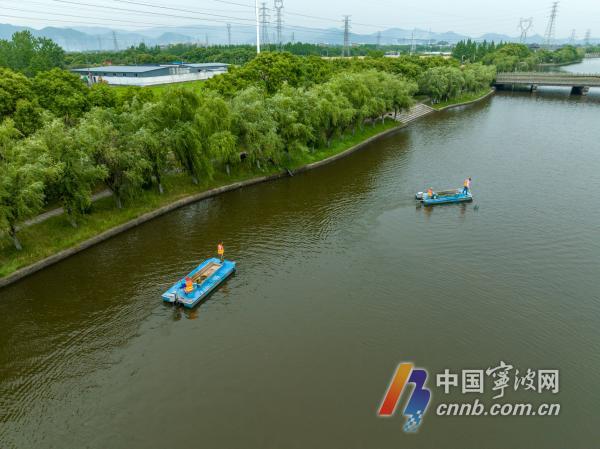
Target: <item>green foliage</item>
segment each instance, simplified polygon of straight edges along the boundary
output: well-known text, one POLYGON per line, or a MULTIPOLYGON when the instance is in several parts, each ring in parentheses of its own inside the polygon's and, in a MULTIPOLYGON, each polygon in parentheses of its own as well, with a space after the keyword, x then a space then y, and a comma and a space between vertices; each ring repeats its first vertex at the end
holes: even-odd
POLYGON ((24 99, 18 99, 15 110, 12 118, 14 122, 16 129, 18 129, 23 136, 30 136, 41 127, 43 123, 44 111, 37 103, 37 100, 31 101, 24 99))
POLYGON ((77 75, 56 68, 48 71, 39 73, 33 80, 33 89, 41 106, 50 111, 57 116, 64 118, 67 123, 72 123, 79 117, 89 108, 88 93, 88 88, 80 79, 77 75))
POLYGON ((17 224, 25 219, 37 214, 42 208, 44 203, 44 181, 47 161, 43 154, 32 153, 30 148, 22 143, 3 139, 2 157, 0 159, 0 231, 9 235, 18 251, 22 248, 17 236, 17 224))
POLYGON ((501 43, 497 45, 494 42, 490 43, 485 42, 479 43, 475 42, 470 40, 458 42, 454 48, 452 53, 453 57, 462 62, 482 62, 488 65, 495 65, 498 71, 502 72, 518 70, 523 71, 529 70, 534 70, 541 64, 558 64, 581 61, 584 51, 568 45, 554 51, 550 51, 542 49, 534 51, 524 44, 512 43, 501 43))
POLYGON ((33 146, 39 146, 50 157, 55 170, 54 175, 50 182, 54 192, 61 202, 67 215, 73 226, 75 226, 77 218, 87 212, 91 205, 91 198, 93 189, 98 182, 103 180, 107 175, 106 167, 95 165, 90 148, 79 144, 73 137, 74 131, 67 129, 62 120, 55 119, 48 124, 30 140, 33 146))
POLYGON ((6 116, 12 115, 15 111, 18 100, 22 99, 27 100, 32 100, 34 97, 30 80, 23 75, 8 69, 0 68, 0 121, 6 116))
POLYGON ((117 91, 105 83, 97 83, 92 85, 87 96, 90 107, 101 107, 105 108, 114 107, 117 105, 118 99, 117 91))
POLYGON ((122 201, 125 196, 132 196, 140 190, 144 182, 144 175, 149 168, 149 163, 143 156, 138 146, 130 144, 130 135, 122 131, 131 128, 127 114, 117 112, 110 109, 94 109, 83 118, 81 122, 74 131, 74 144, 78 146, 87 154, 93 155, 96 164, 102 167, 106 174, 104 181, 106 185, 113 193, 118 208, 122 208, 122 201))
POLYGON ((197 185, 203 176, 210 178, 213 169, 210 163, 210 158, 206 146, 202 144, 199 124, 197 118, 197 112, 200 105, 200 99, 198 95, 186 89, 171 89, 164 94, 158 104, 156 111, 156 121, 166 147, 172 152, 183 168, 192 177, 192 181, 197 185))
POLYGON ((241 148, 246 152, 248 159, 260 168, 262 162, 279 163, 280 152, 283 148, 283 142, 277 132, 277 124, 267 107, 264 93, 256 87, 250 87, 243 90, 232 100, 233 120, 233 129, 238 137, 241 148))
POLYGON ((27 30, 14 33, 10 41, 4 40, 0 40, 0 66, 9 68, 15 71, 20 72, 28 76, 33 76, 40 72, 49 70, 56 67, 64 67, 65 54, 63 49, 51 40, 43 37, 36 38, 27 30))

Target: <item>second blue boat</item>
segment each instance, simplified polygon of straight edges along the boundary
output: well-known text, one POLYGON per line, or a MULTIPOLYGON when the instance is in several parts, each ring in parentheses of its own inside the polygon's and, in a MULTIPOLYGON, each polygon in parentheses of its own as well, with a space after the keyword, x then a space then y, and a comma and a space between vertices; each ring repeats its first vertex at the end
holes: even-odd
POLYGON ((452 190, 447 190, 434 193, 433 197, 430 197, 427 193, 421 192, 416 193, 416 199, 420 201, 427 206, 431 205, 444 204, 465 202, 469 202, 473 200, 472 192, 463 193, 462 189, 454 189, 452 190))

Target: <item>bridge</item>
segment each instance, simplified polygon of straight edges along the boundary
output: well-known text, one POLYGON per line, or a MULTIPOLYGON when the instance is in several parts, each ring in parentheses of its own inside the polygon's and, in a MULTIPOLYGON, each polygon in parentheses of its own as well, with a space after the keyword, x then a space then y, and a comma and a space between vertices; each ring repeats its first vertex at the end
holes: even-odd
POLYGON ((596 74, 579 74, 556 72, 501 72, 497 74, 495 84, 500 89, 509 86, 523 86, 528 87, 531 91, 535 91, 540 86, 548 86, 571 87, 571 94, 586 95, 590 87, 600 87, 600 75, 596 74))
POLYGON ((584 57, 587 58, 600 58, 600 52, 595 52, 597 53, 586 53, 584 57))

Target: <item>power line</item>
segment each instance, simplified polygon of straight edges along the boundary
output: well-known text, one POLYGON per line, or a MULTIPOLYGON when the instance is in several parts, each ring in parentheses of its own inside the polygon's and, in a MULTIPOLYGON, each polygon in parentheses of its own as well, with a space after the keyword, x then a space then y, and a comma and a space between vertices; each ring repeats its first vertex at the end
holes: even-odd
MULTIPOLYGON (((145 15, 152 15, 156 16, 177 18, 192 19, 207 20, 206 18, 196 17, 191 16, 187 15, 180 15, 165 13, 159 13, 151 11, 142 11, 134 9, 126 8, 121 8, 117 7, 71 1, 67 0, 52 0, 50 1, 61 3, 68 4, 89 6, 95 8, 107 9, 109 10, 127 12, 132 12, 145 15)), ((252 22, 252 20, 250 19, 228 16, 220 16, 220 17, 237 20, 247 21, 252 22)), ((214 22, 228 22, 224 20, 214 19, 208 19, 214 22)), ((202 15, 209 15, 202 13, 196 13, 202 15)))

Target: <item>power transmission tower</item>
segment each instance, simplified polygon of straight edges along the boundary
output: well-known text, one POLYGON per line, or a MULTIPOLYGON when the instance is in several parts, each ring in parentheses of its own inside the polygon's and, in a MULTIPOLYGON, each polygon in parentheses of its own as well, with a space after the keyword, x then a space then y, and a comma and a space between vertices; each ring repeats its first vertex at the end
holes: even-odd
POLYGON ((262 38, 262 45, 268 45, 268 21, 269 17, 268 13, 268 9, 265 2, 261 2, 260 15, 261 30, 262 38))
POLYGON ((295 34, 296 33, 292 32, 291 37, 291 43, 294 44, 295 42, 295 34))
POLYGON ((415 38, 414 33, 415 35, 415 30, 413 30, 411 36, 411 42, 410 53, 411 55, 415 53, 416 49, 415 38))
POLYGON ((534 18, 531 17, 527 18, 520 18, 520 19, 518 27, 520 30, 520 43, 525 43, 527 38, 528 31, 530 30, 533 25, 533 19, 534 18))
POLYGON ((205 47, 208 47, 209 46, 209 42, 208 33, 206 33, 205 36, 205 47))
POLYGON ((115 31, 112 32, 113 40, 114 50, 117 51, 119 50, 117 36, 115 31))
POLYGON ((344 15, 344 42, 343 55, 341 56, 350 56, 350 28, 351 30, 350 23, 350 15, 344 15))
POLYGON ((569 43, 574 46, 577 38, 576 34, 576 30, 574 29, 573 28, 570 36, 569 41, 569 43))
POLYGON ((585 45, 586 47, 590 46, 591 35, 591 31, 589 28, 586 32, 584 40, 585 40, 585 45))
POLYGON ((102 41, 100 36, 99 35, 97 39, 98 41, 98 47, 99 51, 102 51, 102 41))
POLYGON ((279 49, 281 49, 282 43, 282 34, 283 18, 282 14, 283 4, 283 0, 274 0, 274 6, 276 10, 276 38, 279 49))
POLYGON ((556 19, 558 10, 558 6, 559 2, 555 0, 552 5, 551 12, 545 34, 545 42, 546 48, 549 48, 553 42, 555 35, 556 23, 556 19))
POLYGON ((229 23, 227 23, 227 30, 228 46, 230 46, 232 45, 231 40, 231 24, 229 23))
POLYGON ((260 34, 259 19, 259 15, 258 0, 255 0, 255 9, 256 29, 256 48, 257 54, 260 54, 260 34))
POLYGON ((381 42, 381 33, 379 30, 377 33, 377 48, 380 48, 381 42))

